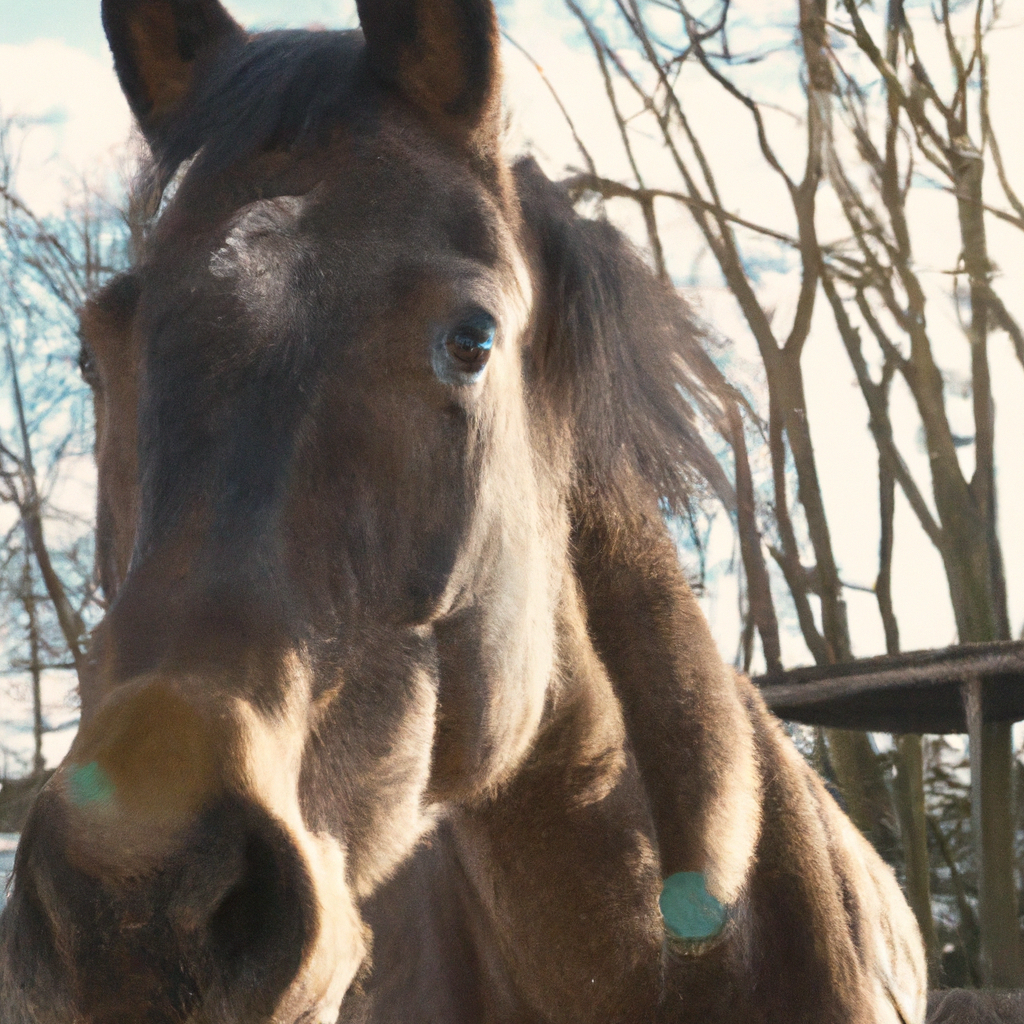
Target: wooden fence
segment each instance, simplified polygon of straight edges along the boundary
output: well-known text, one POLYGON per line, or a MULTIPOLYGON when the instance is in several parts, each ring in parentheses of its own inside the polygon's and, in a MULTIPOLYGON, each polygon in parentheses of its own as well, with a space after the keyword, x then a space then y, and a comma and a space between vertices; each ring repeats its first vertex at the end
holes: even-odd
POLYGON ((783 719, 813 725, 894 733, 968 733, 970 746, 972 824, 978 865, 982 974, 987 984, 1008 988, 1024 986, 1014 848, 1015 823, 1012 805, 1012 765, 1008 756, 1011 723, 1024 719, 1024 642, 965 644, 943 649, 863 659, 846 664, 799 669, 756 679, 771 709, 783 719))

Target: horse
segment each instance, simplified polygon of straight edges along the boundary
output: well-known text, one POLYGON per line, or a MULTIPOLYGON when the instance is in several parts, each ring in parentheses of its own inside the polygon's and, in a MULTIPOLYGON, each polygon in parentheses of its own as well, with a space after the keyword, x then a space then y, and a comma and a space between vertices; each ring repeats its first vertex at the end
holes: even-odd
POLYGON ((921 1021, 926 1009, 921 936, 894 877, 811 772, 750 683, 724 666, 681 568, 665 519, 710 467, 691 402, 704 386, 700 329, 677 296, 609 224, 585 219, 532 161, 503 155, 499 31, 491 0, 358 0, 361 31, 246 33, 216 0, 103 0, 102 17, 122 89, 150 148, 162 206, 135 264, 82 310, 83 371, 96 392, 97 568, 109 602, 81 677, 81 726, 67 756, 35 801, 17 851, 11 896, 0 923, 0 1018, 4 1024, 708 1024, 870 1024, 921 1021))

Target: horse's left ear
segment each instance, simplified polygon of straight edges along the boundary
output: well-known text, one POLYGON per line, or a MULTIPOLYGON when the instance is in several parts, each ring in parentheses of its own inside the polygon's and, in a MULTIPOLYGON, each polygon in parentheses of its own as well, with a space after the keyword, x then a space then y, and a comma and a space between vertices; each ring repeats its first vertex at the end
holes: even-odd
POLYGON ((500 93, 499 30, 492 0, 356 0, 366 44, 367 58, 376 75, 402 92, 442 126, 464 137, 475 149, 492 150, 500 131, 500 93))
POLYGON ((217 0, 102 0, 102 19, 122 89, 147 140, 158 154, 182 113, 200 68, 215 53, 231 43, 245 38, 244 32, 217 0))

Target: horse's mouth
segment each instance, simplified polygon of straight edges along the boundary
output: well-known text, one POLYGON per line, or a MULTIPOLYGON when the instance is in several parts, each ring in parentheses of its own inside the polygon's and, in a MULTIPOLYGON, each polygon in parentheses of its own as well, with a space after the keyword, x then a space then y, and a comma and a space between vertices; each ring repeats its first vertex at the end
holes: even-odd
POLYGON ((204 1005, 194 1010, 181 1024, 337 1024, 341 1008, 339 1004, 329 1007, 322 1003, 298 1010, 293 1009, 286 1015, 282 1016, 277 1012, 265 1013, 255 1017, 245 1008, 227 1008, 219 998, 212 1000, 216 1005, 210 1005, 210 1000, 204 1000, 204 1005))

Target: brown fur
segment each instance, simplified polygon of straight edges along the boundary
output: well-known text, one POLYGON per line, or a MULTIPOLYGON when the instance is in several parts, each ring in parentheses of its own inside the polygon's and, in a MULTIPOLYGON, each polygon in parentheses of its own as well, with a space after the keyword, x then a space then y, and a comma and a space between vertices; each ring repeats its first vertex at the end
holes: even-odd
POLYGON ((193 82, 197 61, 202 64, 211 53, 231 41, 240 40, 243 33, 216 0, 191 0, 173 7, 158 0, 139 2, 113 0, 103 5, 104 27, 111 42, 118 73, 125 85, 126 95, 141 126, 152 136, 158 133, 185 100, 193 82), (130 50, 133 59, 125 59, 130 50))
POLYGON ((81 331, 87 343, 83 373, 93 388, 95 419, 95 456, 98 473, 105 483, 99 494, 97 513, 97 532, 101 539, 102 552, 97 561, 100 582, 108 600, 115 598, 118 582, 126 575, 134 537, 134 526, 138 513, 138 485, 136 412, 138 407, 137 353, 132 348, 131 321, 137 299, 137 281, 127 274, 105 290, 103 302, 86 305, 81 318, 81 331))
POLYGON ((930 995, 928 1021, 932 1024, 1020 1024, 1024 1019, 1024 992, 983 992, 954 990, 950 991, 937 991, 930 995))
POLYGON ((893 876, 841 813, 749 685, 724 668, 680 570, 660 507, 685 501, 693 465, 714 472, 682 392, 698 393, 702 351, 686 311, 612 228, 584 221, 530 161, 510 169, 499 156, 497 28, 489 0, 363 0, 364 47, 358 34, 290 33, 245 37, 214 0, 105 0, 104 19, 118 71, 165 182, 194 155, 137 268, 98 297, 82 316, 97 397, 99 567, 112 607, 95 637, 78 738, 33 811, 17 856, 13 894, 0 924, 0 1020, 5 1024, 384 1024, 872 1023, 922 1020, 925 972, 919 935, 893 876), (699 946, 668 937, 657 904, 664 877, 698 870, 731 914, 722 936, 699 946), (491 321, 496 333, 487 368, 472 377, 451 346, 491 321))

